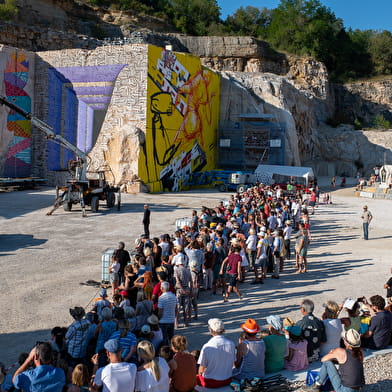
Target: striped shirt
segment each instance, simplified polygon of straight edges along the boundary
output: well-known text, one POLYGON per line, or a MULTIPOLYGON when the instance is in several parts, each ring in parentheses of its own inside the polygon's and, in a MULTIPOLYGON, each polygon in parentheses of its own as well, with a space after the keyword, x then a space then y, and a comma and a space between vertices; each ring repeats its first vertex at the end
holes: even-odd
POLYGON ((116 339, 120 341, 120 343, 122 350, 121 356, 124 358, 128 355, 132 347, 137 345, 137 342, 136 337, 133 333, 129 332, 127 334, 125 337, 120 337, 121 333, 121 331, 116 331, 111 335, 109 339, 116 339))
POLYGON ((177 302, 177 298, 173 293, 169 292, 165 292, 159 297, 158 302, 158 309, 162 309, 162 316, 159 323, 170 324, 175 322, 175 317, 177 302))

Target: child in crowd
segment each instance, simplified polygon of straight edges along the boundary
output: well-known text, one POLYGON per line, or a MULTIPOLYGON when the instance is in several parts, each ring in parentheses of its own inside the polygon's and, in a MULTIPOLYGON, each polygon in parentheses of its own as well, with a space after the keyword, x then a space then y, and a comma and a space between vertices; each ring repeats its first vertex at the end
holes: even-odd
POLYGON ((115 293, 116 294, 119 284, 119 273, 120 267, 121 267, 117 256, 113 255, 111 259, 111 264, 109 268, 110 278, 110 279, 112 286, 112 295, 113 297, 115 293))
POLYGON ((307 345, 307 341, 303 337, 301 327, 294 325, 292 326, 287 326, 286 329, 289 334, 289 353, 287 357, 285 357, 285 368, 291 371, 298 371, 306 369, 308 366, 307 345))

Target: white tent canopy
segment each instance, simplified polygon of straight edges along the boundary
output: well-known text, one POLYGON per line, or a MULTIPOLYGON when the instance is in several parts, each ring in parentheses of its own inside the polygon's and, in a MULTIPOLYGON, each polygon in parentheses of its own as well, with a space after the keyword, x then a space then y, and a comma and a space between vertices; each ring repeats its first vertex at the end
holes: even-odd
POLYGON ((279 175, 286 176, 301 177, 305 179, 306 184, 308 184, 310 178, 314 178, 314 173, 311 167, 306 167, 287 166, 279 165, 258 165, 255 171, 255 175, 257 180, 262 183, 271 183, 274 174, 279 175))

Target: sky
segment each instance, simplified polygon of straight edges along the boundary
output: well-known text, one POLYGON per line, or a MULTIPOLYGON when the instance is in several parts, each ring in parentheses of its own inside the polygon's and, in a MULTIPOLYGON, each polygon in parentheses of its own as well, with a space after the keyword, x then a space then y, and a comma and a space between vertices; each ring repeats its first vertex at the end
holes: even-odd
MULTIPOLYGON (((378 30, 388 30, 392 32, 392 0, 320 0, 321 3, 331 9, 335 14, 335 16, 342 19, 346 28, 358 29, 365 30, 369 29, 378 30)), ((276 8, 280 1, 278 0, 216 0, 221 10, 221 17, 224 21, 228 15, 232 15, 239 7, 253 6, 259 8, 265 7, 269 9, 276 8)))

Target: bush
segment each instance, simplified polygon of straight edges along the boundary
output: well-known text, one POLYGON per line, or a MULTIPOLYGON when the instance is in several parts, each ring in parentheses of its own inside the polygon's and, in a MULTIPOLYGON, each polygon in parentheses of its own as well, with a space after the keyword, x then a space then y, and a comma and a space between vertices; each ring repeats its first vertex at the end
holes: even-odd
POLYGON ((374 128, 379 129, 390 129, 391 127, 391 123, 381 114, 380 114, 376 116, 374 122, 374 128))
POLYGON ((14 19, 17 15, 18 14, 18 10, 16 0, 5 0, 3 4, 0 4, 0 20, 10 21, 14 19))
POLYGON ((354 128, 355 130, 359 130, 363 129, 363 124, 361 119, 357 118, 355 118, 354 123, 354 128))

